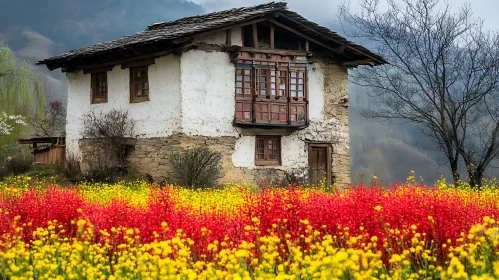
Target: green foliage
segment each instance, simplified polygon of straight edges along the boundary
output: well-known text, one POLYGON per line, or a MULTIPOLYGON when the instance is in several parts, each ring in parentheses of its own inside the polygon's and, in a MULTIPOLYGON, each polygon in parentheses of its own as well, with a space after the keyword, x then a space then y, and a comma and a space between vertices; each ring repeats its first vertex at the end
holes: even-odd
MULTIPOLYGON (((44 116, 45 95, 44 88, 41 82, 38 74, 35 68, 27 61, 18 62, 12 51, 6 46, 0 46, 0 112, 5 112, 10 115, 20 115, 25 117, 31 115, 44 116)), ((29 130, 29 127, 21 126, 16 126, 10 134, 0 137, 0 146, 13 144, 21 135, 29 130)))

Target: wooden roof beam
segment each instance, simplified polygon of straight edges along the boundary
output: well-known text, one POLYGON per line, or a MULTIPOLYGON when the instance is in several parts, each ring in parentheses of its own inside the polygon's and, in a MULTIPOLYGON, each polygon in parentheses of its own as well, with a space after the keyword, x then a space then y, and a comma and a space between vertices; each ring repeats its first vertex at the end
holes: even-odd
MULTIPOLYGON (((337 40, 334 39, 324 35, 310 27, 305 25, 298 21, 290 17, 289 17, 282 13, 276 13, 281 17, 282 17, 299 25, 313 32, 322 37, 324 37, 339 44, 343 45, 342 43, 337 40)), ((376 58, 351 46, 346 46, 346 48, 348 48, 355 52, 356 52, 362 55, 370 58, 376 61, 379 61, 376 58)))
POLYGON ((333 52, 341 54, 341 53, 338 48, 334 48, 327 45, 303 33, 284 24, 278 21, 273 19, 269 19, 270 22, 297 35, 307 40, 325 48, 333 52))

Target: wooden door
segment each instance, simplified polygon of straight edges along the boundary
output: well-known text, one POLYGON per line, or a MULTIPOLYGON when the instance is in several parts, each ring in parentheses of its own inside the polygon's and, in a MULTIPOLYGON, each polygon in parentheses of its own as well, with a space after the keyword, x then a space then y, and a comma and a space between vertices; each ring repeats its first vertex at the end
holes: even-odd
POLYGON ((330 178, 330 164, 328 159, 330 158, 329 151, 329 147, 319 146, 309 146, 309 179, 311 184, 318 184, 324 178, 326 178, 326 182, 328 185, 331 183, 330 178))

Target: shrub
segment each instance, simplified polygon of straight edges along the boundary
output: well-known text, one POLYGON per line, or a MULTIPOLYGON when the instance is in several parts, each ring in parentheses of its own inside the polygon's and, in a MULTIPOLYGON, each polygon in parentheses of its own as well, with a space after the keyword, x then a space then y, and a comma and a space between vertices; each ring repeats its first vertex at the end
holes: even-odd
POLYGON ((30 169, 32 162, 31 160, 20 156, 21 157, 9 158, 6 164, 5 165, 5 174, 10 175, 19 175, 24 173, 30 170, 30 169))
POLYGON ((81 171, 79 161, 76 155, 72 153, 66 157, 65 175, 68 179, 72 181, 77 180, 79 179, 81 175, 81 171))
POLYGON ((213 151, 205 147, 201 147, 183 152, 175 151, 170 154, 169 161, 169 167, 168 180, 172 183, 187 187, 202 188, 214 185, 220 176, 221 170, 220 159, 221 161, 221 155, 219 152, 213 151))
POLYGON ((107 113, 96 113, 92 111, 83 117, 83 125, 82 135, 84 138, 91 139, 94 148, 91 154, 85 155, 85 159, 89 166, 88 179, 102 180, 103 179, 107 180, 119 176, 125 175, 128 171, 126 164, 126 157, 133 147, 134 122, 130 119, 127 111, 113 110, 107 113))

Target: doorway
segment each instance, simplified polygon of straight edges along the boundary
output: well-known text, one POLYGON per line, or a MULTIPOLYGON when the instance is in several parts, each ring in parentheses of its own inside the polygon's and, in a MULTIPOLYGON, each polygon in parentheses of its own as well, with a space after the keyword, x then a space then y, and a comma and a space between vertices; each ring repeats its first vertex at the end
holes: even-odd
POLYGON ((327 144, 309 144, 309 183, 315 185, 319 184, 321 180, 325 179, 328 186, 331 185, 331 145, 327 144))

